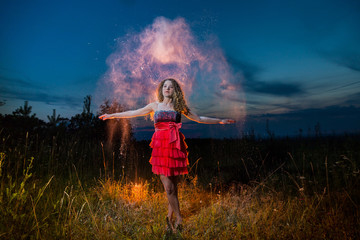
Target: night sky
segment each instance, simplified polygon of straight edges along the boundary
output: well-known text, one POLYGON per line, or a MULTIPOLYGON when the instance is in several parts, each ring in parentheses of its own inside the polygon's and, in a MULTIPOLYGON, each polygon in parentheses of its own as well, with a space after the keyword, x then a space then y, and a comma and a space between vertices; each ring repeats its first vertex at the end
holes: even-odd
MULTIPOLYGON (((297 1, 279 0, 265 1, 183 1, 147 1, 129 0, 81 1, 39 1, 14 0, 1 2, 0 13, 0 113, 10 114, 27 100, 39 118, 47 121, 47 115, 51 115, 54 108, 62 117, 70 117, 82 111, 83 98, 87 95, 94 96, 93 110, 95 114, 105 92, 99 98, 99 90, 109 70, 109 57, 115 52, 119 52, 119 39, 123 39, 130 34, 138 34, 147 29, 160 17, 170 22, 180 18, 184 20, 198 43, 213 41, 213 46, 221 50, 235 77, 232 83, 242 88, 236 93, 244 97, 228 100, 233 104, 245 104, 244 115, 235 126, 210 126, 187 122, 182 130, 187 137, 237 137, 254 129, 257 135, 266 136, 266 120, 276 136, 298 135, 301 129, 303 135, 314 135, 314 125, 319 123, 323 134, 360 132, 360 2, 355 0, 297 1)), ((217 88, 209 88, 203 92, 200 88, 188 95, 191 104, 198 114, 216 117, 235 116, 228 108, 206 104, 212 99, 216 99, 217 88)), ((152 129, 150 121, 134 120, 137 139, 150 138, 152 129)), ((196 85, 201 86, 201 76, 196 85)))

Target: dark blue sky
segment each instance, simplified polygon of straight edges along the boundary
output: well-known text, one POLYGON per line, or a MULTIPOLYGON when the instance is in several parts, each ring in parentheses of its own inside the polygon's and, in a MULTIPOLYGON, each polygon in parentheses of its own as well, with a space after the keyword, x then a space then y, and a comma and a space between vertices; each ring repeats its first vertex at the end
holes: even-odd
MULTIPOLYGON (((45 120, 47 115, 51 115, 54 108, 62 117, 70 117, 82 111, 82 102, 85 95, 96 95, 99 82, 108 69, 106 60, 116 49, 116 40, 130 33, 142 31, 154 22, 156 18, 162 16, 168 19, 184 18, 197 39, 201 42, 210 36, 216 36, 217 41, 232 69, 242 75, 242 85, 246 101, 246 112, 245 127, 241 129, 227 126, 196 126, 197 133, 184 129, 191 136, 234 136, 253 127, 258 134, 264 134, 266 118, 276 134, 295 134, 301 127, 305 133, 313 131, 315 123, 320 122, 323 133, 360 131, 360 46, 360 2, 354 0, 300 1, 225 1, 136 1, 127 0, 87 1, 37 1, 15 0, 13 1, 1 1, 0 16, 0 112, 7 115, 28 100, 37 116, 45 120)), ((211 113, 213 117, 228 115, 218 108, 210 109, 202 109, 200 103, 197 110, 199 114, 211 113)), ((194 125, 188 124, 187 129, 193 129, 194 125)), ((139 131, 142 127, 136 124, 139 131)))

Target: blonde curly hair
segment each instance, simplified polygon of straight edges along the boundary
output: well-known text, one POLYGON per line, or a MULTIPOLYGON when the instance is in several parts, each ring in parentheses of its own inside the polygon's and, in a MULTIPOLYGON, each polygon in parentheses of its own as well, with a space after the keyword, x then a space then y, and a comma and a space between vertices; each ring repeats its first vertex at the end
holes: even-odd
POLYGON ((180 86, 176 80, 171 78, 169 78, 162 80, 162 81, 159 85, 157 91, 158 102, 163 102, 164 98, 162 91, 163 86, 166 81, 171 81, 174 88, 174 93, 172 97, 174 104, 174 110, 178 112, 180 112, 186 115, 190 114, 190 110, 186 103, 186 101, 182 90, 180 86))

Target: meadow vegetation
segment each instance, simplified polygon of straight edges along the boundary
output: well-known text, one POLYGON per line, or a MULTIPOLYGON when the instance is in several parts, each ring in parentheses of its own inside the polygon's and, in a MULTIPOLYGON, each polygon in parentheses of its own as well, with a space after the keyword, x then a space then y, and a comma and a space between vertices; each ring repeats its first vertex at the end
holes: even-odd
MULTIPOLYGON (((28 111, 0 117, 0 239, 7 239, 360 239, 360 181, 360 135, 353 135, 282 138, 270 137, 265 140, 246 135, 239 139, 186 139, 189 146, 190 175, 182 177, 179 187, 180 206, 184 217, 184 228, 182 232, 170 234, 166 232, 165 217, 167 213, 166 197, 159 178, 151 174, 149 141, 136 141, 132 136, 129 122, 113 122, 111 126, 105 124, 84 108, 82 113, 67 121, 63 120, 54 112, 48 123, 42 122, 28 111), (110 141, 106 132, 112 126, 115 132, 110 141)), ((122 106, 103 104, 104 111, 122 106)))

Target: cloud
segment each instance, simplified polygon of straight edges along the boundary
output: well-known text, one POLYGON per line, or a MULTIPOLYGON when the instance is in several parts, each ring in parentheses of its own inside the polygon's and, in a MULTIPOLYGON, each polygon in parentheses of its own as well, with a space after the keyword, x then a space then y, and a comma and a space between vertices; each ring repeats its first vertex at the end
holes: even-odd
POLYGON ((298 110, 280 114, 266 114, 256 117, 275 117, 278 119, 288 120, 288 119, 311 118, 317 119, 324 118, 340 118, 338 117, 346 118, 350 117, 354 115, 360 116, 360 109, 359 107, 349 106, 344 107, 338 106, 333 105, 328 107, 322 108, 313 108, 298 110))
POLYGON ((82 103, 82 98, 78 97, 68 96, 64 96, 52 95, 47 92, 47 89, 27 81, 17 78, 11 78, 0 76, 0 82, 1 90, 0 94, 1 98, 6 99, 14 99, 41 102, 51 105, 63 105, 63 104, 71 106, 80 106, 82 103))
POLYGON ((360 52, 357 52, 353 50, 349 51, 347 50, 343 50, 345 51, 332 51, 334 52, 326 51, 320 51, 319 54, 327 59, 332 62, 357 72, 360 72, 360 52))
POLYGON ((346 98, 344 102, 345 105, 348 105, 359 106, 360 102, 360 93, 354 93, 356 94, 352 94, 348 96, 346 96, 346 98))
POLYGON ((82 104, 83 100, 81 97, 63 96, 50 95, 50 94, 43 92, 27 90, 13 89, 7 88, 3 88, 1 92, 1 97, 4 98, 16 99, 32 101, 38 102, 42 102, 51 105, 63 105, 63 104, 71 106, 79 106, 82 104))
POLYGON ((14 99, 32 101, 45 103, 49 105, 66 105, 74 107, 82 106, 83 98, 81 97, 68 96, 66 95, 62 96, 54 94, 50 94, 48 89, 40 85, 36 84, 32 81, 25 80, 20 77, 9 77, 0 75, 0 86, 1 88, 0 95, 2 99, 14 99))
POLYGON ((337 106, 333 105, 325 108, 315 108, 295 110, 286 113, 274 114, 268 114, 248 115, 246 123, 246 128, 250 128, 252 127, 259 133, 265 134, 266 121, 269 120, 270 129, 278 136, 290 135, 297 134, 300 128, 308 132, 308 134, 313 134, 314 126, 319 123, 323 133, 338 133, 351 132, 355 133, 360 131, 359 123, 360 121, 360 107, 350 106, 337 106))
POLYGON ((235 72, 237 72, 241 71, 245 79, 250 81, 254 81, 256 78, 256 76, 257 74, 262 72, 262 68, 261 67, 251 63, 237 59, 231 56, 227 56, 227 59, 229 63, 233 68, 235 72))
POLYGON ((0 75, 0 85, 2 88, 7 87, 17 88, 40 89, 44 89, 44 88, 29 81, 24 80, 20 78, 16 78, 3 76, 0 75))
POLYGON ((266 94, 276 96, 283 97, 287 97, 304 94, 305 92, 301 84, 299 83, 287 83, 286 80, 266 80, 268 81, 260 80, 257 75, 263 71, 263 68, 254 64, 244 61, 236 59, 230 56, 227 56, 227 59, 230 65, 233 67, 234 71, 241 71, 244 79, 236 79, 239 81, 244 81, 245 92, 249 93, 249 92, 266 94))
POLYGON ((297 95, 306 93, 305 92, 299 83, 286 83, 282 81, 273 81, 269 82, 261 81, 253 81, 251 82, 247 82, 246 86, 248 91, 254 92, 261 93, 278 96, 288 97, 297 95))

